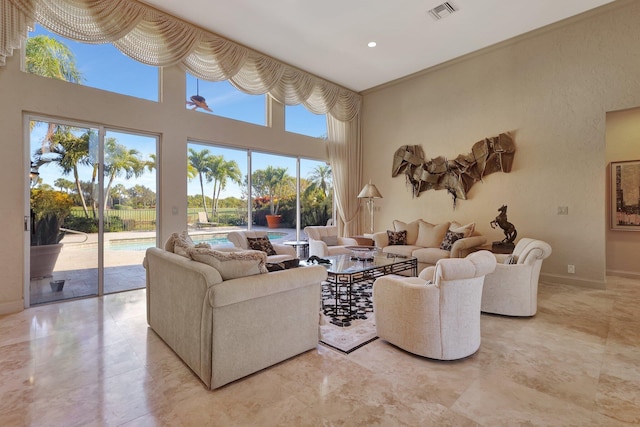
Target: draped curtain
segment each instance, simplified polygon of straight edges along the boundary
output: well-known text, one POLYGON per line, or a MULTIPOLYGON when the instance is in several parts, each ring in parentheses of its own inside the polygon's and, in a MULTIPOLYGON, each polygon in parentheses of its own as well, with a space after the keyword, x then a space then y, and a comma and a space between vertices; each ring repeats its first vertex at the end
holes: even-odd
POLYGON ((0 66, 27 37, 28 29, 33 27, 35 22, 64 37, 84 43, 111 43, 128 56, 142 63, 159 67, 176 65, 198 78, 211 81, 229 80, 235 88, 249 94, 268 94, 283 104, 290 105, 302 104, 314 114, 327 114, 329 158, 334 172, 339 214, 344 233, 358 233, 357 208, 353 208, 360 183, 360 159, 354 156, 360 154, 359 119, 362 99, 359 94, 240 45, 134 0, 0 0, 0 66), (355 171, 356 176, 350 175, 348 171, 355 171))

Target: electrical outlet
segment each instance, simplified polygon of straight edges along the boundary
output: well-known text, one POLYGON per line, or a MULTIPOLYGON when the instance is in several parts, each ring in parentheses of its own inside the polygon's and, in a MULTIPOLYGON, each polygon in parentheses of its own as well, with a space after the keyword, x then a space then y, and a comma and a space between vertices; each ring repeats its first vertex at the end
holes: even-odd
POLYGON ((557 210, 557 214, 560 215, 568 215, 568 206, 558 206, 557 210))
POLYGON ((568 273, 573 274, 575 274, 575 265, 568 265, 568 273))

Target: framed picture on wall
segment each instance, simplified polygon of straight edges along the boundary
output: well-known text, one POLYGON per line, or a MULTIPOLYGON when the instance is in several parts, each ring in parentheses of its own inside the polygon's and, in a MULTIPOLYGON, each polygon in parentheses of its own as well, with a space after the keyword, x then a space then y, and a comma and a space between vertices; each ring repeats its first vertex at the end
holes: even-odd
POLYGON ((640 231, 640 160, 633 161, 613 162, 610 163, 611 175, 611 229, 625 231, 640 231))

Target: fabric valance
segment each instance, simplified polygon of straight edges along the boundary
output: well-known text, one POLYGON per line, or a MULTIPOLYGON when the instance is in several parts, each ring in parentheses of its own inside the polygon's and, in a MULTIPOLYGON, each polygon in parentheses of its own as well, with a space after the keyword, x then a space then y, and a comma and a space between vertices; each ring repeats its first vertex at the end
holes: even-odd
POLYGON ((4 65, 5 59, 26 39, 28 29, 38 22, 48 29, 64 37, 84 43, 111 43, 128 56, 140 62, 154 66, 168 66, 177 65, 198 78, 211 81, 229 80, 239 90, 251 94, 269 94, 277 100, 287 105, 302 104, 315 114, 328 114, 341 121, 350 121, 358 115, 361 107, 361 95, 214 34, 134 0, 114 0, 106 1, 84 0, 0 0, 0 65, 4 65))

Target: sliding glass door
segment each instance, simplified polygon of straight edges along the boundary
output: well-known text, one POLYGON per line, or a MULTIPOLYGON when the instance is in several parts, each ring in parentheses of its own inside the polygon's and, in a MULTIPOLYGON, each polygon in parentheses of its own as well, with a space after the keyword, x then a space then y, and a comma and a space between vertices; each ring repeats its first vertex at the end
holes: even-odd
POLYGON ((156 245, 155 176, 156 138, 106 130, 102 128, 75 123, 30 118, 28 122, 29 136, 29 205, 25 217, 25 227, 30 242, 28 300, 31 305, 144 287, 144 273, 142 262, 145 247, 156 245))

